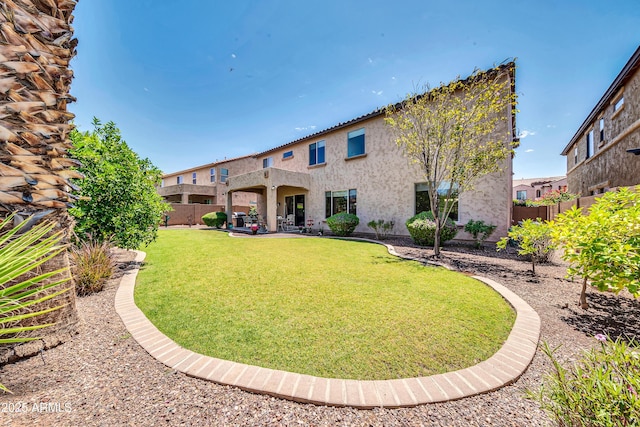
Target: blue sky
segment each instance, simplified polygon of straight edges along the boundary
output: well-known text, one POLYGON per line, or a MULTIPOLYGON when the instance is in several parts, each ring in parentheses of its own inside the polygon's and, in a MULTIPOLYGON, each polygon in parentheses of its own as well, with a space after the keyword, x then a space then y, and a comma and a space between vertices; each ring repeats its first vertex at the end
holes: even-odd
POLYGON ((167 173, 206 163, 266 150, 356 117, 403 98, 417 86, 445 82, 517 57, 516 89, 519 94, 517 125, 522 140, 514 161, 514 179, 565 174, 565 160, 561 151, 640 43, 640 4, 638 0, 596 1, 581 0, 503 1, 321 1, 115 0, 81 0, 76 7, 74 26, 79 43, 77 57, 71 62, 75 75, 71 93, 79 99, 69 107, 80 130, 91 130, 91 117, 116 122, 129 146, 167 173))

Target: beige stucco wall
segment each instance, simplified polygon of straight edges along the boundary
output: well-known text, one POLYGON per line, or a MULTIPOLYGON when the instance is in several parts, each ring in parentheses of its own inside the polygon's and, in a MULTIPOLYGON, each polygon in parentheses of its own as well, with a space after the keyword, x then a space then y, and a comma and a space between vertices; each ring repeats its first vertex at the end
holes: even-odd
POLYGON ((624 107, 614 115, 613 104, 608 104, 594 122, 589 126, 584 134, 567 151, 567 171, 568 191, 586 196, 590 195, 592 191, 599 192, 603 189, 640 184, 640 156, 635 156, 625 151, 629 149, 640 148, 640 70, 636 72, 624 87, 624 107), (594 155, 586 160, 586 136, 590 129, 594 131, 594 155), (600 141, 599 130, 599 116, 605 117, 605 127, 604 142, 600 141), (578 147, 578 163, 574 161, 574 148, 578 147))
MULTIPOLYGON (((236 175, 241 175, 257 169, 258 165, 258 160, 252 155, 243 157, 212 163, 181 171, 171 173, 163 175, 164 186, 158 189, 159 194, 166 196, 163 190, 177 185, 177 177, 182 175, 183 183, 180 187, 185 190, 169 200, 174 201, 181 201, 184 193, 189 203, 205 203, 205 200, 211 200, 211 204, 220 204, 224 205, 227 188, 226 183, 220 181, 220 169, 225 168, 229 170, 229 177, 236 175), (213 184, 210 179, 210 168, 216 168, 216 180, 213 184), (192 174, 196 172, 196 184, 192 185, 192 174)), ((233 194, 233 205, 247 206, 258 202, 258 197, 252 193, 238 193, 233 194)))
MULTIPOLYGON (((325 219, 325 192, 357 189, 357 214, 361 222, 355 232, 373 232, 366 225, 369 221, 379 219, 394 221, 393 234, 408 235, 404 222, 415 214, 415 184, 426 181, 419 167, 410 163, 400 148, 396 146, 389 128, 385 125, 383 115, 350 126, 273 151, 259 158, 260 166, 264 157, 273 157, 274 166, 309 174, 311 183, 307 192, 302 189, 279 188, 276 201, 280 203, 278 215, 284 215, 284 200, 287 195, 306 194, 306 217, 314 221, 315 227, 325 219), (365 128, 365 156, 347 160, 347 133, 361 128, 365 128), (309 144, 325 140, 325 165, 309 166, 309 144), (283 152, 294 151, 294 157, 286 160, 282 159, 283 152)), ((510 224, 510 213, 512 184, 511 177, 511 158, 502 164, 503 172, 485 176, 477 182, 475 191, 460 194, 458 224, 463 225, 471 219, 484 221, 498 226, 492 237, 493 241, 505 235, 510 224)), ((460 230, 457 239, 462 240, 471 239, 469 235, 460 230)), ((501 131, 506 134, 507 123, 503 123, 501 131)))

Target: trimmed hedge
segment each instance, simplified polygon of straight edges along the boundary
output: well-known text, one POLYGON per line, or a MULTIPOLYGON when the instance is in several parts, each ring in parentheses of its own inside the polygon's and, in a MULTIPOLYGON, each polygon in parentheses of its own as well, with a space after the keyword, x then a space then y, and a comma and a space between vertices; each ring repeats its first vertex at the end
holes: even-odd
MULTIPOLYGON (((407 220, 405 224, 414 242, 419 245, 424 246, 434 246, 435 242, 435 234, 436 226, 433 215, 431 211, 423 211, 407 220)), ((440 242, 441 244, 454 238, 457 233, 457 227, 453 220, 447 218, 445 225, 441 228, 440 242)))
POLYGON ((225 212, 211 212, 202 216, 202 220, 206 225, 210 227, 214 227, 220 229, 227 220, 227 216, 225 212))
POLYGON ((333 215, 326 219, 327 224, 330 229, 335 235, 340 236, 347 236, 351 235, 359 223, 359 219, 356 215, 347 213, 346 212, 342 212, 333 215))

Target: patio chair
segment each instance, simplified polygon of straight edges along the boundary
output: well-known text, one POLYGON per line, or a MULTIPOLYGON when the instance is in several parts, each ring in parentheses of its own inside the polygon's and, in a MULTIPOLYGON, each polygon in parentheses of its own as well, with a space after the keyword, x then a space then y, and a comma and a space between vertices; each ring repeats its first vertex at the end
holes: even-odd
POLYGON ((286 219, 285 226, 285 230, 288 231, 295 229, 295 218, 294 214, 289 214, 286 219))

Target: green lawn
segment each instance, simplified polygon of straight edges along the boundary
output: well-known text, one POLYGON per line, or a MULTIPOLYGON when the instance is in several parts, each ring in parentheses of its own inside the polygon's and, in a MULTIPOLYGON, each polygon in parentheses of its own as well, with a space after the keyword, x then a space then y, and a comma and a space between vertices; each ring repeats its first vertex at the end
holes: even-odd
POLYGON ((360 379, 387 379, 429 375, 467 367, 487 358, 497 351, 509 334, 515 318, 512 308, 494 291, 480 282, 461 274, 400 259, 388 254, 384 246, 368 243, 331 239, 310 238, 302 239, 232 238, 223 232, 211 230, 161 230, 158 240, 146 248, 147 258, 137 280, 135 299, 138 306, 161 331, 184 347, 206 355, 259 366, 324 377, 360 379))

